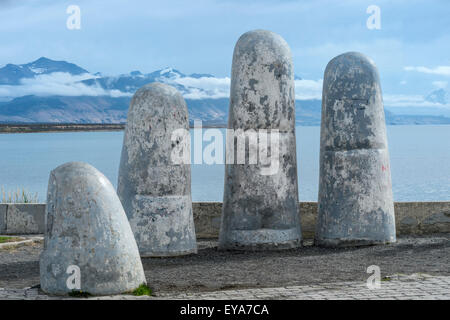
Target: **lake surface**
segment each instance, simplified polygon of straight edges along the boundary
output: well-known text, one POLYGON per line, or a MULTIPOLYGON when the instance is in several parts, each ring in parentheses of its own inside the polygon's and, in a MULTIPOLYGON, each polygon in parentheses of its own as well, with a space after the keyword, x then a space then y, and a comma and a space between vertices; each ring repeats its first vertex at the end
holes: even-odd
MULTIPOLYGON (((89 163, 105 174, 116 187, 123 136, 123 132, 66 132, 55 133, 0 134, 0 186, 8 190, 23 188, 33 193, 37 192, 40 201, 45 201, 49 172, 60 164, 71 161, 83 161, 89 163)), ((437 201, 450 200, 450 126, 388 126, 388 139, 390 154, 393 189, 395 201, 437 201)), ((297 127, 297 154, 299 169, 299 201, 317 201, 318 183, 320 127, 297 127)), ((193 201, 223 201, 224 165, 192 164, 192 193, 193 201)), ((210 143, 203 142, 203 148, 210 143)))

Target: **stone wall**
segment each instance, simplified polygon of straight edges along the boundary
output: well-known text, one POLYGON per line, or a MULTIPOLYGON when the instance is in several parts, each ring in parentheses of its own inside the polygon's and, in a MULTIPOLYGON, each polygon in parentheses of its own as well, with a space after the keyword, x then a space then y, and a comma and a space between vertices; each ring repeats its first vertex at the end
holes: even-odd
POLYGON ((45 204, 0 204, 0 234, 40 234, 45 232, 45 204))
MULTIPOLYGON (((397 235, 440 233, 446 233, 450 232, 450 201, 446 202, 395 202, 394 206, 395 210, 397 235)), ((193 203, 194 218, 197 238, 217 238, 219 233, 222 203, 218 202, 201 202, 199 203, 193 203)), ((317 202, 300 202, 300 213, 303 238, 308 239, 314 238, 317 213, 317 202)))
MULTIPOLYGON (((397 235, 403 235, 412 234, 416 235, 434 233, 446 233, 450 232, 450 201, 445 202, 396 202, 395 207, 396 225, 397 235)), ((45 213, 45 204, 0 204, 0 234, 29 234, 44 233, 45 227, 44 217, 45 213)), ((194 202, 193 207, 196 232, 198 238, 217 238, 219 233, 222 205, 220 202, 194 202)), ((314 237, 317 208, 317 202, 300 202, 300 212, 303 236, 306 239, 314 237)))

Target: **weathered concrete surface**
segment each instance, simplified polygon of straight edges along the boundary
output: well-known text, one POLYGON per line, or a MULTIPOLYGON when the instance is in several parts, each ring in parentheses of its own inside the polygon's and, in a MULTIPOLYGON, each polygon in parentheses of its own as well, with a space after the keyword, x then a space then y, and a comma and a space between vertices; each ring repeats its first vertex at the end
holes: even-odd
POLYGON ((248 131, 268 130, 269 135, 279 130, 279 145, 270 145, 270 163, 276 162, 279 168, 271 174, 263 174, 262 169, 268 166, 261 162, 262 142, 258 136, 258 147, 249 142, 245 149, 245 163, 237 163, 237 144, 234 138, 227 137, 226 156, 228 160, 231 154, 236 154, 234 163, 227 162, 225 169, 224 203, 219 241, 219 249, 283 249, 301 246, 300 221, 298 217, 298 195, 295 130, 294 76, 290 48, 281 36, 269 31, 258 30, 245 33, 239 39, 234 50, 232 69, 230 105, 228 129, 248 131), (251 151, 259 150, 258 164, 250 164, 251 151))
POLYGON ((45 229, 45 216, 40 213, 45 209, 45 205, 41 204, 8 204, 6 216, 6 228, 5 233, 10 234, 32 234, 43 233, 45 229))
POLYGON ((341 55, 331 60, 326 67, 323 87, 320 162, 319 202, 316 238, 316 244, 326 246, 346 246, 391 243, 396 241, 394 208, 385 121, 381 90, 377 68, 371 60, 360 53, 350 52, 341 55))
POLYGON ((193 206, 194 219, 195 227, 197 238, 218 238, 220 229, 222 208, 222 202, 195 202, 191 205, 193 206))
POLYGON ((76 266, 80 269, 80 290, 95 295, 106 295, 123 293, 135 289, 141 284, 146 282, 136 242, 124 211, 112 185, 105 176, 93 167, 87 164, 79 162, 72 162, 61 165, 50 173, 47 200, 46 227, 44 250, 40 258, 40 281, 42 290, 51 294, 65 294, 73 290, 66 285, 73 271, 69 272, 67 267, 76 266))
POLYGON ((7 205, 3 204, 0 204, 0 234, 4 234, 6 231, 6 221, 7 205))
MULTIPOLYGON (((423 235, 435 233, 450 233, 450 201, 445 202, 394 202, 395 211, 396 231, 396 235, 423 235)), ((217 238, 219 233, 219 228, 217 221, 221 213, 222 203, 218 202, 204 202, 202 203, 193 203, 196 228, 198 238, 217 238)), ((304 239, 313 239, 315 234, 318 206, 318 202, 299 202, 299 215, 301 219, 302 233, 304 239)))
MULTIPOLYGON (((396 221, 396 235, 422 235, 434 233, 450 233, 450 202, 394 202, 396 221)), ((222 202, 192 202, 195 227, 197 238, 218 238, 219 233, 222 208, 222 202)), ((299 202, 299 215, 301 219, 302 233, 304 239, 313 239, 315 232, 317 213, 317 202, 299 202)), ((30 204, 40 208, 39 215, 45 216, 45 204, 30 204)), ((30 232, 26 232, 22 234, 30 234, 30 232)))
POLYGON ((450 233, 450 202, 395 202, 396 224, 397 234, 413 234, 417 235, 435 233, 435 232, 444 233, 450 233))
POLYGON ((21 235, 28 234, 41 234, 45 232, 45 204, 24 204, 6 203, 4 204, 0 204, 0 234, 14 235, 21 234, 21 235))
POLYGON ((191 171, 189 163, 175 163, 172 158, 172 153, 182 151, 190 161, 190 139, 179 139, 172 141, 172 134, 177 130, 183 129, 187 134, 189 130, 188 112, 185 101, 179 92, 173 87, 158 83, 153 83, 143 87, 136 92, 131 102, 125 132, 119 173, 118 188, 118 193, 128 217, 138 245, 141 256, 169 256, 195 253, 197 249, 192 209, 191 192, 191 171))

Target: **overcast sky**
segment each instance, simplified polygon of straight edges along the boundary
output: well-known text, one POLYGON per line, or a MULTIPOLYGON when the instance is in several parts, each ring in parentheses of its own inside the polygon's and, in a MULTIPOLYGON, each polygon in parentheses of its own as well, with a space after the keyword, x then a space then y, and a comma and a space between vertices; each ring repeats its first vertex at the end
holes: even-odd
POLYGON ((447 88, 450 77, 450 0, 407 0, 385 1, 374 0, 322 1, 258 1, 254 0, 224 1, 202 0, 198 1, 78 0, 67 1, 33 0, 0 0, 0 32, 1 38, 0 65, 28 63, 42 56, 57 60, 64 60, 75 63, 91 72, 99 71, 105 74, 127 73, 135 69, 145 73, 169 66, 186 73, 209 73, 219 77, 230 76, 232 54, 235 43, 241 34, 251 29, 268 29, 281 35, 291 47, 296 74, 305 79, 320 83, 327 62, 335 56, 347 51, 359 51, 371 57, 379 67, 383 89, 391 98, 424 95, 439 87, 447 88), (69 30, 66 26, 67 15, 66 10, 69 5, 79 5, 81 12, 81 30, 69 30), (369 30, 365 24, 370 15, 366 11, 369 5, 377 5, 381 10, 381 30, 369 30))

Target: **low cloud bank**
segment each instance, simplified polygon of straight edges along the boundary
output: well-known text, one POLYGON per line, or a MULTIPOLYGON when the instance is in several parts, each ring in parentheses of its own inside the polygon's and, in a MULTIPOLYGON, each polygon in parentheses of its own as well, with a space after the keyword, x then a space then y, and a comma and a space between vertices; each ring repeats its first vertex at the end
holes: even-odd
POLYGON ((183 93, 184 98, 189 99, 197 100, 202 99, 208 99, 228 98, 230 90, 230 83, 231 81, 229 77, 222 78, 208 77, 195 78, 191 77, 179 77, 171 80, 167 82, 181 85, 186 89, 183 93))
MULTIPOLYGON (((117 97, 132 96, 131 92, 124 92, 115 89, 109 90, 102 88, 98 84, 88 85, 81 81, 99 77, 88 73, 80 75, 72 75, 68 73, 56 72, 55 73, 39 75, 33 78, 22 79, 20 85, 0 85, 0 97, 5 100, 28 95, 45 96, 50 96, 54 95, 63 96, 102 96, 117 97)), ((206 76, 201 78, 174 76, 176 77, 162 78, 159 80, 175 86, 179 88, 185 98, 194 100, 228 98, 230 91, 230 85, 231 79, 228 77, 219 78, 206 76)), ((425 107, 450 108, 450 101, 445 104, 436 102, 420 95, 385 94, 383 97, 385 106, 394 108, 397 107, 425 107)), ((323 79, 315 80, 301 79, 303 80, 295 80, 295 96, 296 100, 321 100, 322 94, 323 79)), ((448 84, 447 81, 434 81, 433 84, 436 88, 446 88, 448 84)), ((447 72, 441 67, 433 69, 441 72, 447 72)), ((423 67, 406 67, 409 68, 425 68, 423 67)))
MULTIPOLYGON (((230 93, 230 87, 231 79, 228 77, 221 78, 209 77, 194 78, 190 77, 180 77, 173 79, 169 79, 165 82, 169 84, 175 84, 182 85, 184 88, 183 96, 188 99, 209 99, 228 98, 230 93)), ((322 92, 323 79, 316 80, 295 80, 295 98, 298 100, 309 100, 314 99, 321 100, 322 92)))
POLYGON ((396 107, 419 107, 442 108, 446 108, 450 109, 450 104, 444 104, 435 102, 427 101, 424 96, 418 95, 412 95, 390 94, 383 95, 384 105, 387 107, 395 108, 396 107))
POLYGON ((96 78, 96 76, 90 74, 74 75, 68 73, 56 72, 55 73, 39 75, 33 78, 26 78, 22 79, 20 85, 0 85, 0 96, 3 97, 14 98, 28 95, 45 96, 57 95, 62 96, 108 96, 115 97, 130 96, 131 94, 122 92, 118 90, 106 90, 96 85, 88 86, 80 81, 96 78))
POLYGON ((295 80, 295 98, 298 100, 321 100, 322 98, 322 91, 323 81, 322 79, 316 80, 318 81, 312 80, 307 80, 303 79, 301 80, 295 80))
POLYGON ((438 66, 434 68, 432 68, 421 66, 408 66, 404 67, 405 72, 406 71, 414 71, 422 73, 431 74, 437 75, 450 76, 450 66, 438 66))

